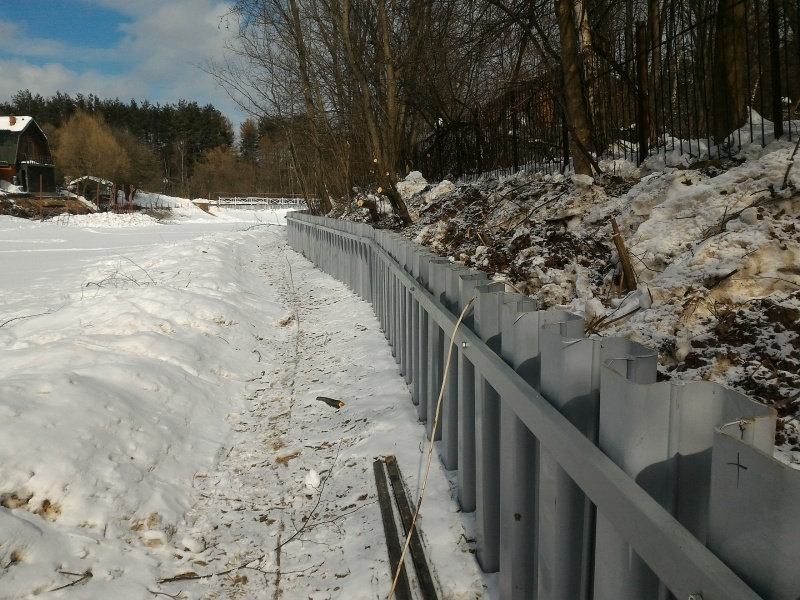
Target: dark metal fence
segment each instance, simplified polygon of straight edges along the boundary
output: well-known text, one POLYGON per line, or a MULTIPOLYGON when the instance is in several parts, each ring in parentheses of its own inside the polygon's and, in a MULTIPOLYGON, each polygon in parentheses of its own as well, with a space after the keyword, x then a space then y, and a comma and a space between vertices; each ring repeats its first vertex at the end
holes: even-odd
MULTIPOLYGON (((592 134, 591 154, 597 159, 624 159, 638 163, 654 153, 670 154, 667 161, 689 163, 707 159, 732 157, 747 143, 767 144, 778 138, 797 139, 800 124, 794 121, 800 108, 800 0, 662 0, 656 15, 640 7, 633 20, 623 1, 609 8, 593 26, 592 60, 584 62, 583 92, 587 102, 592 134), (720 78, 720 64, 726 53, 744 65, 745 73, 736 73, 745 112, 720 137, 719 116, 731 113, 736 103, 720 78), (744 23, 735 31, 727 27, 726 15, 744 7, 744 23)), ((472 109, 468 120, 431 129, 417 151, 415 167, 431 178, 455 178, 497 171, 563 171, 570 158, 560 65, 537 65, 528 79, 506 85, 490 100, 472 109)))

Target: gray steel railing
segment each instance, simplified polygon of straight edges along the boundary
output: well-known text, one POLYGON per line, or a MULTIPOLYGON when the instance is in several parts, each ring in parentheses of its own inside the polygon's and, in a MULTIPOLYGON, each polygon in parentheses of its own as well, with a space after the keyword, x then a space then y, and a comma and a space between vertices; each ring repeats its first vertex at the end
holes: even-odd
POLYGON ((800 548, 800 521, 792 507, 800 496, 800 474, 771 457, 776 417, 773 410, 737 393, 706 381, 687 384, 656 383, 656 352, 623 338, 584 338, 582 318, 559 311, 540 311, 529 297, 504 292, 505 285, 491 282, 484 273, 456 265, 395 234, 362 224, 291 213, 287 220, 289 243, 324 271, 342 281, 373 306, 429 437, 441 440, 440 457, 447 469, 457 469, 458 501, 465 512, 476 511, 478 561, 485 572, 499 571, 502 598, 645 600, 670 597, 700 600, 770 599, 795 600, 800 593, 800 571, 792 566, 800 548), (445 366, 447 347, 463 307, 475 299, 456 335, 438 431, 432 431, 433 417, 445 366))

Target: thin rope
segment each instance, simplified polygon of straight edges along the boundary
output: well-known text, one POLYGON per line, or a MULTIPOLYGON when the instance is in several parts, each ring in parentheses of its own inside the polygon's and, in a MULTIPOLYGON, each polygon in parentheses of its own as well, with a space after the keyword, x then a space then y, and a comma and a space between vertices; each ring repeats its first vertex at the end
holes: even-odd
POLYGON ((507 280, 492 280, 491 283, 502 283, 510 288, 519 294, 526 296, 528 296, 528 294, 527 294, 521 290, 509 281, 507 280))

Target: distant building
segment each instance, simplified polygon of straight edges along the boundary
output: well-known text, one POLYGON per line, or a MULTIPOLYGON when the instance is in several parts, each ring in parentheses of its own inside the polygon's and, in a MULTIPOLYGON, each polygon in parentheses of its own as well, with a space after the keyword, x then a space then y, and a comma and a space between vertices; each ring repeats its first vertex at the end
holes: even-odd
POLYGON ((0 116, 0 179, 19 185, 28 193, 52 193, 56 191, 55 182, 55 167, 46 135, 32 117, 24 116, 17 117, 12 116, 0 116))

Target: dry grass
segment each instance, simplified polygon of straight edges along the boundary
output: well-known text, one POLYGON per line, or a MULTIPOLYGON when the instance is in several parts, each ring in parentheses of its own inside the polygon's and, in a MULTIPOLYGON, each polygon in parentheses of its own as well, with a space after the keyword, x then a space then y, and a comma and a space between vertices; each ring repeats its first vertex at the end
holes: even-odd
POLYGON ((301 455, 302 452, 299 450, 295 451, 295 452, 278 457, 276 460, 277 463, 287 468, 289 462, 293 459, 301 455))
POLYGON ((86 214, 92 211, 84 204, 76 200, 68 200, 63 197, 45 197, 42 199, 31 197, 17 198, 13 202, 15 210, 13 216, 32 219, 38 219, 40 215, 46 219, 66 214, 76 215, 77 214, 86 214))

